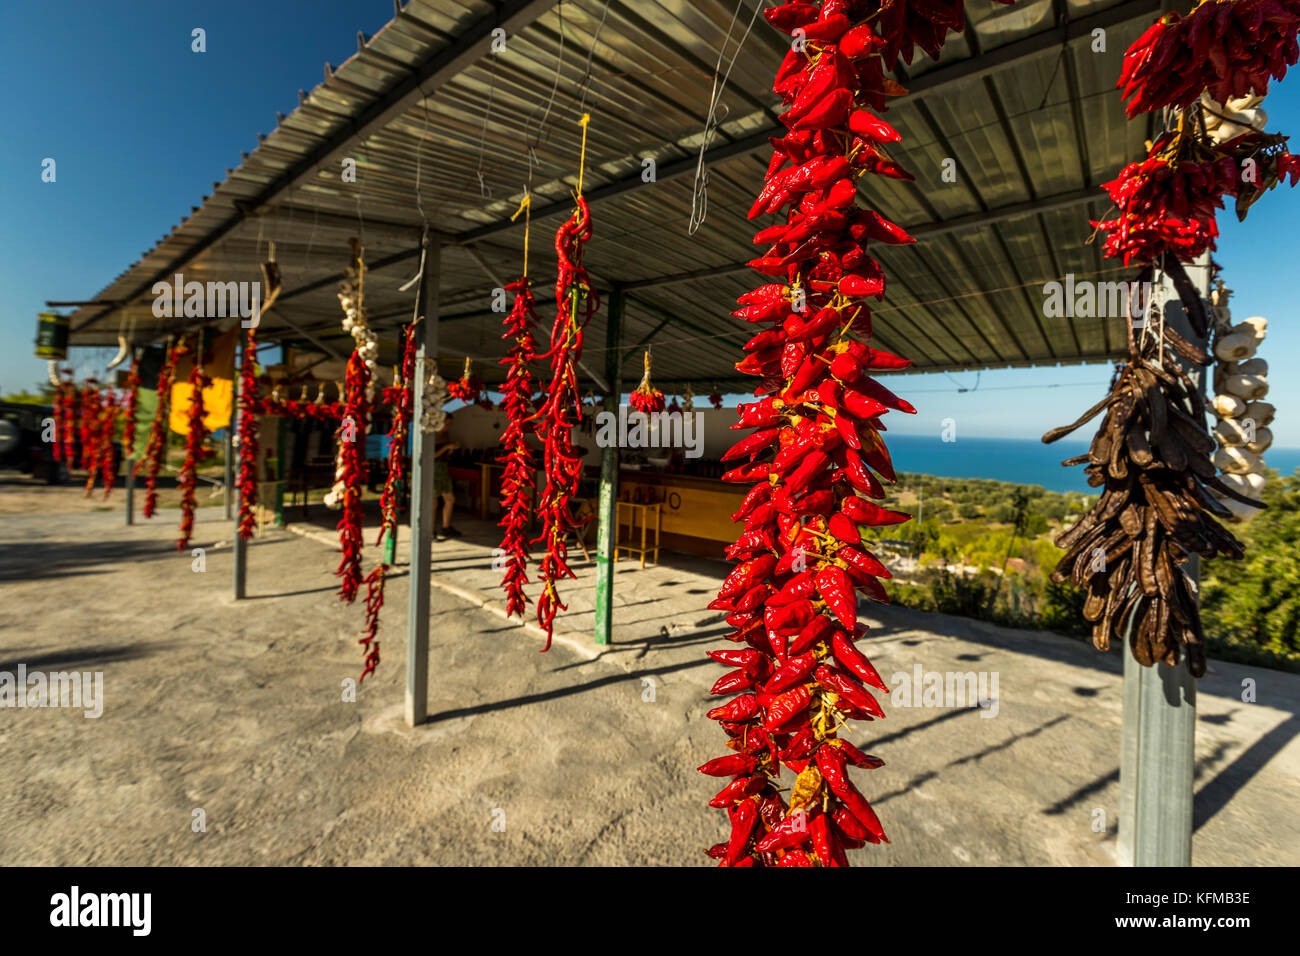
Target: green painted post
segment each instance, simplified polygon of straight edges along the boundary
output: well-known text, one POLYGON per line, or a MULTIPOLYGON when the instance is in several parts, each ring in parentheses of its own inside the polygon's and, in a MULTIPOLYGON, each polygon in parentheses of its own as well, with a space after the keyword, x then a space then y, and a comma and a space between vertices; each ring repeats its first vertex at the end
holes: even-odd
POLYGON ((395 563, 396 555, 396 542, 399 525, 395 525, 390 533, 385 539, 383 563, 391 566, 395 563))
MULTIPOLYGON (((617 509, 619 466, 619 449, 616 442, 602 449, 598 508, 597 567, 595 621, 595 644, 605 646, 612 642, 612 623, 615 545, 617 530, 617 509)), ((607 321, 605 377, 608 388, 604 397, 604 409, 617 415, 621 394, 621 328, 625 307, 624 292, 616 287, 611 296, 607 321)))

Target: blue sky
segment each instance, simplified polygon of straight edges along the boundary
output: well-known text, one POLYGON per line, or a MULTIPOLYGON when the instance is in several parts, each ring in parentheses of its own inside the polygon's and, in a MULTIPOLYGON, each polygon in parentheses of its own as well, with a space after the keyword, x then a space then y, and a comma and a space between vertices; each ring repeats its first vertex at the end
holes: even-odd
MULTIPOLYGON (((44 364, 31 356, 36 317, 47 299, 83 299, 94 295, 178 222, 257 141, 257 134, 274 128, 276 110, 291 113, 299 90, 319 83, 325 60, 338 64, 354 51, 356 30, 374 33, 392 16, 391 0, 168 2, 145 0, 112 3, 72 1, 13 5, 0 36, 0 70, 10 101, 0 169, 0 393, 29 387, 44 375, 44 364), (57 183, 40 182, 41 161, 47 156, 57 160, 57 183), (191 53, 191 29, 206 29, 207 53, 191 53)), ((1072 419, 1101 395, 1109 379, 1108 366, 1075 367, 984 372, 977 384, 976 373, 898 377, 890 383, 917 405, 920 414, 890 422, 899 433, 936 434, 947 417, 967 436, 1032 437, 1072 419)), ((1300 342, 1293 320, 1300 194, 1283 186, 1261 199, 1243 225, 1229 211, 1220 216, 1219 260, 1234 297, 1233 316, 1265 315, 1271 330, 1260 354, 1273 366, 1271 400, 1280 410, 1273 428, 1278 446, 1300 446, 1300 382, 1282 372, 1300 342)), ((1275 85, 1266 103, 1271 129, 1300 134, 1300 78, 1275 85)))

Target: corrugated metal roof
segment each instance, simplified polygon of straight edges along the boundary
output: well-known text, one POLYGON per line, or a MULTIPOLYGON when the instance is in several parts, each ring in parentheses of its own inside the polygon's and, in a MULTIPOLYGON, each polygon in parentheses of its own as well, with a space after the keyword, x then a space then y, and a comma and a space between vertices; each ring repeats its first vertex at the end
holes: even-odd
MULTIPOLYGON (((415 268, 419 228, 425 219, 448 240, 442 259, 440 355, 454 369, 458 356, 499 357, 499 316, 489 311, 492 289, 521 271, 522 226, 509 223, 531 174, 536 213, 533 224, 531 272, 540 287, 555 268, 550 237, 564 215, 578 157, 580 103, 592 113, 584 191, 592 201, 595 232, 585 260, 600 288, 629 284, 622 350, 654 335, 657 382, 753 384, 733 370, 751 328, 729 317, 735 297, 754 284, 742 264, 755 254, 746 212, 762 180, 779 103, 768 87, 784 50, 783 37, 760 22, 748 37, 722 98, 724 120, 709 147, 707 218, 694 237, 687 234, 696 161, 716 63, 735 10, 734 0, 411 0, 387 26, 326 77, 188 217, 96 297, 72 316, 74 345, 110 345, 124 329, 138 342, 164 335, 180 322, 152 317, 150 288, 157 279, 253 280, 272 240, 287 290, 260 330, 265 337, 341 336, 335 286, 350 236, 361 235, 372 270, 367 300, 374 325, 393 328, 411 314, 412 293, 397 290, 415 268), (507 29, 507 52, 489 53, 492 28, 507 29), (641 182, 642 159, 656 159, 658 181, 641 182), (342 158, 357 160, 357 182, 340 179, 342 158)), ((1110 204, 1097 187, 1141 151, 1146 125, 1126 122, 1113 84, 1125 49, 1160 12, 1160 0, 1032 0, 1009 7, 968 0, 968 33, 950 40, 937 64, 923 55, 896 75, 910 91, 887 114, 905 138, 891 153, 918 177, 915 184, 864 176, 863 200, 919 236, 915 247, 875 249, 890 283, 874 329, 879 345, 914 358, 918 370, 1100 361, 1118 355, 1123 339, 1118 320, 1044 318, 1041 285, 1066 274, 1121 276, 1090 239, 1089 218, 1101 218, 1110 204), (1093 52, 1095 28, 1105 30, 1105 52, 1093 52), (955 182, 941 177, 945 159, 955 159, 955 182)), ((603 367, 604 312, 588 330, 588 365, 603 367)), ((732 51, 753 7, 745 5, 727 51, 732 51)))

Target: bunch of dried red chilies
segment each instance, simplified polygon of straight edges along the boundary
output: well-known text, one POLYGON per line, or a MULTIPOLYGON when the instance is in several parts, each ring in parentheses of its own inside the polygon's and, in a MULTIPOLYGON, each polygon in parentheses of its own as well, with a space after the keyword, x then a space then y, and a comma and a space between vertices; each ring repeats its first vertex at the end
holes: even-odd
POLYGON ((876 114, 901 88, 882 73, 919 47, 936 57, 946 32, 964 25, 962 3, 827 2, 789 3, 766 11, 770 23, 797 38, 778 72, 773 88, 789 107, 781 117, 790 132, 773 142, 775 153, 751 217, 780 213, 782 220, 754 236, 767 250, 750 265, 774 280, 741 297, 737 317, 763 327, 745 346, 748 355, 736 369, 760 377, 759 401, 741 406, 737 428, 753 430, 723 457, 742 461, 723 480, 753 485, 733 517, 745 530, 726 553, 738 563, 711 606, 725 611, 738 650, 713 651, 709 656, 732 669, 714 684, 714 694, 738 695, 708 713, 726 731, 731 752, 698 768, 705 774, 732 778, 710 803, 729 812, 730 838, 707 851, 724 866, 847 866, 846 850, 887 839, 872 806, 849 778, 849 766, 871 769, 882 764, 837 736, 844 719, 868 720, 885 716, 867 687, 888 688, 855 643, 867 630, 857 622, 858 592, 883 603, 888 570, 870 553, 864 529, 904 522, 910 517, 870 501, 885 496, 880 479, 895 480, 880 418, 889 410, 916 411, 870 376, 872 371, 904 368, 910 361, 871 347, 870 298, 883 298, 886 278, 868 246, 913 242, 904 229, 857 203, 857 178, 866 173, 907 180, 912 177, 887 155, 887 145, 902 137, 876 114), (787 804, 776 787, 783 765, 797 775, 787 804))
POLYGON ((500 498, 502 515, 499 525, 504 531, 500 547, 505 560, 502 585, 507 597, 507 615, 521 616, 529 603, 523 587, 528 583, 527 568, 529 553, 527 530, 535 487, 533 454, 527 443, 528 425, 533 416, 537 385, 531 366, 536 358, 536 345, 532 331, 536 324, 535 303, 527 275, 505 288, 515 296, 511 311, 506 319, 504 338, 512 341, 507 355, 499 364, 507 366, 507 378, 503 388, 503 408, 507 417, 507 426, 501 440, 506 453, 497 459, 504 464, 500 498))
POLYGON ((341 579, 339 598, 349 604, 354 601, 363 579, 361 568, 364 541, 362 529, 363 512, 361 496, 366 474, 364 451, 365 436, 370 413, 370 405, 367 395, 370 373, 361 355, 355 349, 348 359, 345 379, 346 399, 344 414, 338 430, 340 480, 343 486, 341 514, 337 526, 340 536, 341 560, 335 574, 341 579))
POLYGON ((256 348, 255 327, 249 327, 243 348, 239 370, 238 451, 239 461, 237 478, 238 506, 237 532, 242 539, 248 540, 253 536, 256 526, 258 438, 257 408, 258 404, 258 386, 256 374, 256 348))
POLYGON ((185 458, 177 480, 181 491, 181 519, 177 549, 183 552, 188 545, 193 532, 199 466, 207 456, 205 449, 207 430, 204 420, 206 414, 204 402, 203 391, 211 386, 212 380, 203 370, 202 337, 201 333, 196 339, 192 349, 192 365, 188 381, 191 390, 187 414, 188 426, 185 443, 185 458))
POLYGON ((1297 33, 1300 28, 1300 0, 1204 0, 1188 14, 1167 13, 1154 23, 1126 52, 1119 82, 1129 117, 1166 107, 1189 108, 1205 90, 1219 103, 1253 92, 1265 96, 1270 78, 1280 80, 1300 56, 1297 33))
POLYGON ((166 455, 168 424, 170 409, 171 391, 177 363, 183 348, 183 339, 177 339, 167 350, 166 357, 160 370, 157 386, 157 402, 144 457, 136 466, 137 475, 143 470, 145 477, 145 499, 142 511, 144 517, 151 518, 157 513, 157 478, 166 455))
POLYGON ((571 515, 570 500, 576 495, 582 472, 582 457, 572 446, 571 433, 582 417, 576 371, 583 345, 583 329, 599 307, 599 299, 582 264, 582 249, 593 233, 588 201, 579 194, 575 213, 560 225, 554 243, 559 262, 556 286, 557 315, 552 330, 549 350, 543 357, 551 359, 551 383, 536 426, 544 447, 546 485, 539 507, 544 529, 538 541, 545 542, 546 552, 541 565, 543 591, 537 601, 537 620, 548 636, 543 651, 550 649, 555 614, 568 608, 561 602, 555 584, 564 577, 576 577, 567 565, 566 535, 582 527, 571 515))

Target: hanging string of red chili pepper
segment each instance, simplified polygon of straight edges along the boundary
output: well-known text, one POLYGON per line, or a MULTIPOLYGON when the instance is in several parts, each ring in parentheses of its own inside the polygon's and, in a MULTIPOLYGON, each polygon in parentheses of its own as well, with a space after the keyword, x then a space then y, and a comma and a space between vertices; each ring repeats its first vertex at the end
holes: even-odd
POLYGON ((68 386, 61 376, 55 380, 55 390, 53 404, 53 420, 55 424, 55 433, 52 448, 52 457, 56 463, 62 463, 69 460, 67 456, 69 445, 66 431, 70 414, 70 398, 68 386))
POLYGON ((379 645, 377 637, 384 598, 384 585, 388 565, 380 562, 365 579, 367 589, 365 602, 366 610, 366 619, 365 630, 359 642, 365 650, 363 669, 358 681, 364 681, 364 677, 375 671, 380 660, 379 645))
POLYGON ((533 417, 537 385, 532 369, 537 347, 532 332, 537 322, 534 300, 527 271, 531 199, 527 195, 515 217, 521 212, 526 216, 523 275, 505 288, 515 295, 511 311, 504 322, 506 330, 502 338, 512 340, 507 356, 499 362, 508 369, 504 386, 502 407, 507 417, 507 426, 500 441, 506 452, 496 460, 504 463, 500 500, 502 517, 498 524, 504 531, 500 547, 506 559, 502 582, 507 598, 507 616, 522 616, 529 602, 523 587, 528 583, 527 568, 530 552, 527 531, 535 486, 533 454, 527 443, 525 426, 533 417))
POLYGON ((102 406, 98 440, 99 444, 97 466, 103 486, 105 500, 110 496, 115 480, 115 467, 117 460, 113 451, 113 438, 119 409, 115 396, 110 392, 106 392, 102 406))
POLYGON ((366 478, 364 452, 366 427, 371 409, 365 392, 371 376, 364 362, 355 351, 349 358, 346 375, 346 406, 337 434, 340 449, 339 458, 342 474, 342 510, 337 527, 342 555, 336 574, 341 579, 339 598, 349 604, 353 603, 363 579, 361 567, 364 542, 362 528, 363 513, 361 497, 366 478))
POLYGON ((651 357, 649 347, 644 352, 643 373, 643 378, 637 388, 630 394, 629 403, 633 409, 648 414, 653 414, 665 410, 665 401, 663 392, 655 388, 651 382, 651 357))
POLYGON ((462 377, 449 383, 447 389, 449 396, 468 404, 477 404, 488 409, 492 409, 492 404, 487 395, 486 386, 482 379, 473 373, 472 366, 472 358, 466 356, 462 377))
POLYGON ((137 425, 138 397, 139 387, 141 382, 139 372, 140 354, 134 353, 126 381, 126 395, 123 413, 122 457, 128 461, 134 457, 137 425))
POLYGON ((1175 110, 1177 126, 1150 143, 1146 159, 1126 165, 1117 179, 1103 186, 1118 210, 1117 217, 1092 224, 1106 234, 1105 255, 1145 265, 1171 253, 1187 263, 1216 246, 1218 209, 1224 208, 1224 196, 1235 196, 1237 218, 1244 219, 1251 204, 1280 181, 1300 182, 1300 158, 1288 153, 1285 136, 1263 132, 1264 113, 1256 108, 1267 92, 1270 77, 1280 80, 1300 56, 1300 0, 1216 0, 1201 3, 1185 17, 1172 13, 1164 15, 1127 50, 1118 84, 1130 115, 1164 109, 1175 110))
POLYGON ((543 522, 543 533, 536 541, 545 542, 546 552, 541 565, 542 592, 537 601, 537 619, 548 635, 543 652, 550 649, 555 615, 568 607, 560 601, 555 582, 577 576, 568 568, 565 536, 582 526, 573 519, 568 503, 576 495, 583 468, 582 458, 571 446, 571 431, 582 420, 576 366, 582 352, 583 329, 599 307, 599 297, 591 285, 582 261, 583 246, 592 236, 590 209, 581 191, 589 115, 585 113, 582 119, 582 154, 574 214, 561 224, 554 240, 559 263, 556 287, 557 313, 547 353, 541 357, 550 359, 552 376, 545 403, 539 413, 538 433, 543 442, 546 483, 538 510, 543 522))
POLYGON ((81 391, 79 407, 78 436, 80 447, 80 465, 83 470, 93 473, 97 460, 97 451, 96 436, 99 420, 101 398, 97 380, 92 378, 86 380, 81 391))
MULTIPOLYGON (((401 366, 395 372, 394 387, 384 390, 383 399, 392 405, 392 421, 389 432, 388 471, 380 501, 381 525, 375 545, 382 545, 386 535, 396 538, 397 526, 398 489, 405 476, 404 460, 410 422, 413 412, 413 394, 411 390, 416 358, 415 326, 422 317, 407 325, 404 334, 401 366)), ((361 643, 366 653, 359 681, 376 669, 380 659, 377 637, 388 565, 382 562, 366 578, 366 623, 361 643)))
POLYGON ((387 474, 380 501, 381 525, 376 545, 382 545, 386 534, 396 535, 399 494, 398 489, 405 478, 405 459, 414 398, 411 386, 415 373, 416 343, 414 334, 417 322, 406 325, 404 332, 401 364, 396 373, 393 388, 384 390, 383 398, 392 408, 392 418, 388 438, 387 474))
POLYGON ((199 466, 206 458, 204 447, 208 435, 204 419, 206 413, 203 391, 211 386, 212 380, 203 369, 202 333, 198 333, 192 348, 192 365, 188 381, 190 388, 190 397, 187 412, 188 425, 185 443, 185 457, 179 476, 181 518, 177 549, 182 553, 187 547, 193 532, 199 466))
POLYGON ((883 764, 837 736, 844 721, 882 718, 885 713, 866 687, 889 690, 856 643, 867 629, 856 621, 858 594, 887 603, 881 580, 891 574, 867 547, 864 529, 904 522, 911 516, 875 504, 895 477, 880 418, 890 410, 916 411, 870 376, 871 371, 905 368, 911 361, 867 345, 873 328, 868 300, 884 298, 885 275, 867 248, 915 241, 901 227, 857 203, 857 178, 866 173, 911 180, 885 151, 901 135, 876 115, 902 88, 883 74, 919 47, 936 58, 947 31, 964 25, 963 3, 827 0, 788 3, 765 11, 770 24, 797 38, 777 73, 773 88, 789 108, 780 117, 790 132, 776 140, 767 178, 749 217, 780 213, 784 219, 754 236, 768 250, 749 265, 776 280, 742 296, 735 317, 766 327, 749 341, 737 370, 760 378, 756 403, 740 405, 737 429, 754 429, 723 456, 745 462, 723 476, 726 481, 753 484, 734 517, 745 529, 726 554, 738 563, 709 607, 724 610, 738 649, 714 651, 708 656, 732 669, 713 685, 713 694, 738 695, 707 714, 724 728, 732 753, 699 767, 704 774, 733 778, 709 803, 728 812, 731 837, 706 852, 724 866, 847 866, 846 849, 887 840, 874 810, 849 777, 849 766, 872 769, 883 764), (796 774, 788 805, 777 788, 783 766, 796 774))
MULTIPOLYGON (((113 403, 113 395, 108 389, 99 389, 94 392, 93 402, 87 404, 92 417, 86 422, 83 434, 84 446, 83 450, 87 471, 84 495, 89 498, 97 480, 101 478, 105 471, 111 469, 112 449, 112 424, 114 416, 109 410, 113 403)), ((111 480, 106 487, 106 495, 111 486, 111 480)))
POLYGON ((143 468, 145 475, 145 499, 142 513, 145 518, 152 518, 157 512, 157 481, 162 463, 166 456, 168 425, 170 410, 171 391, 177 362, 183 348, 183 339, 179 338, 168 348, 157 382, 157 403, 144 458, 136 466, 137 476, 143 468))
POLYGON ((1162 16, 1126 51, 1119 81, 1129 117, 1171 106, 1186 110, 1204 91, 1220 103, 1251 93, 1266 96, 1270 78, 1280 80, 1300 56, 1295 37, 1300 29, 1300 0, 1204 0, 1185 16, 1170 12, 1162 16))
POLYGON ((253 536, 256 527, 257 489, 257 465, 259 449, 257 416, 258 394, 255 327, 249 327, 241 356, 237 432, 239 461, 237 484, 239 499, 237 525, 237 534, 247 541, 253 536))
MULTIPOLYGON (((342 510, 337 526, 340 537, 341 560, 335 574, 341 579, 339 598, 349 604, 353 603, 364 579, 361 569, 364 543, 362 493, 366 478, 364 445, 371 412, 373 381, 371 369, 378 352, 377 338, 369 328, 364 299, 366 269, 363 250, 355 238, 351 243, 353 261, 338 296, 345 313, 343 328, 353 336, 356 344, 347 364, 344 387, 344 411, 336 437, 338 446, 335 485, 327 501, 342 510)), ((367 662, 373 654, 377 662, 378 646, 362 638, 367 647, 367 662)))

